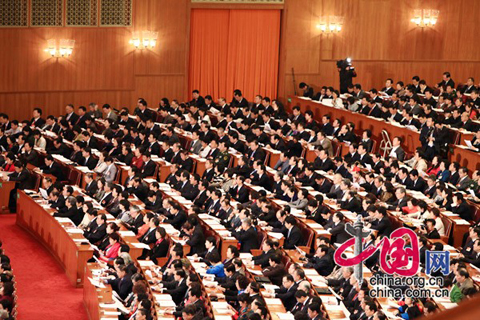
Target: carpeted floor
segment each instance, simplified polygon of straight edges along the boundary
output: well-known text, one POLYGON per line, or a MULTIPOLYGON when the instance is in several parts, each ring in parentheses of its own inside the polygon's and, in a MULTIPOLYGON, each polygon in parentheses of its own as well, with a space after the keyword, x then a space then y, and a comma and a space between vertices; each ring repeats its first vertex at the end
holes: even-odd
POLYGON ((14 274, 16 278, 18 301, 18 320, 55 319, 82 320, 88 319, 83 303, 83 289, 74 288, 68 280, 63 270, 47 250, 26 232, 15 224, 16 214, 0 214, 0 236, 7 254, 10 258, 14 274))

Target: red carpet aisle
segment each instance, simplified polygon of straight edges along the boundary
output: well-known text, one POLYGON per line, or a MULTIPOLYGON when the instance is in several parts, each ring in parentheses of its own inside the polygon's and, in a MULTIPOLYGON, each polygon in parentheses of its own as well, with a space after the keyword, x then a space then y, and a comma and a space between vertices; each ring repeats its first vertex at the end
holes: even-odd
POLYGON ((26 232, 15 224, 16 215, 4 215, 0 216, 0 237, 3 241, 3 245, 10 257, 17 285, 18 303, 18 320, 55 319, 82 320, 88 319, 83 303, 83 290, 72 287, 62 269, 50 254, 26 232))

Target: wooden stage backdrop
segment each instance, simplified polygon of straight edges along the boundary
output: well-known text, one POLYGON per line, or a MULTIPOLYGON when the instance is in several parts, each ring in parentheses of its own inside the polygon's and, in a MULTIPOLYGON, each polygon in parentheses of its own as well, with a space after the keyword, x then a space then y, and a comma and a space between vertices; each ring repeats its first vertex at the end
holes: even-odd
POLYGON ((456 82, 464 82, 468 76, 477 76, 476 83, 480 81, 480 49, 475 38, 479 30, 476 24, 480 2, 475 0, 414 1, 398 0, 287 0, 281 5, 258 4, 254 5, 228 4, 193 4, 188 0, 134 0, 133 27, 0 28, 0 111, 7 112, 14 118, 22 119, 31 115, 31 109, 36 106, 43 107, 48 115, 63 113, 65 104, 85 105, 91 102, 108 103, 115 107, 133 107, 137 98, 142 96, 153 106, 163 97, 184 99, 188 97, 188 57, 190 14, 192 8, 283 8, 278 88, 279 98, 293 94, 291 68, 295 69, 297 84, 302 81, 318 85, 332 85, 338 87, 338 75, 335 65, 336 60, 351 56, 359 74, 355 82, 360 82, 368 89, 382 86, 386 77, 408 81, 415 74, 431 83, 440 81, 441 73, 448 70, 456 82), (50 38, 76 39, 74 53, 69 59, 54 59, 42 51, 50 38), (133 30, 158 30, 158 46, 152 50, 136 50, 128 43, 133 30), (344 29, 336 35, 322 35, 316 27, 321 15, 340 15, 345 17, 344 29), (440 13, 437 25, 432 28, 418 28, 410 21, 416 8, 439 9, 440 13))

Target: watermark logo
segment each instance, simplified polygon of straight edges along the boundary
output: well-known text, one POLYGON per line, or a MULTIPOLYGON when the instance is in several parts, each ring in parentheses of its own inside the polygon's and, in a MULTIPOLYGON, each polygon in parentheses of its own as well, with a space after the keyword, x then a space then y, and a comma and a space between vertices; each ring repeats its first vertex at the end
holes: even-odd
POLYGON ((420 258, 417 235, 410 229, 406 228, 399 228, 392 232, 390 238, 385 236, 377 246, 371 244, 359 254, 351 258, 344 258, 343 255, 346 250, 355 244, 356 238, 351 238, 344 243, 335 251, 334 258, 337 264, 344 267, 355 266, 362 263, 369 258, 378 250, 380 250, 379 262, 382 270, 386 273, 392 275, 396 274, 402 276, 409 277, 418 273, 420 262, 420 258))
POLYGON ((429 275, 433 272, 441 271, 443 275, 447 276, 450 272, 449 268, 450 262, 450 252, 446 251, 432 251, 426 250, 426 256, 425 273, 429 275))
MULTIPOLYGON (((385 237, 376 245, 371 244, 363 249, 365 243, 364 239, 370 233, 363 230, 363 223, 358 219, 354 224, 346 224, 345 228, 353 237, 345 242, 335 251, 334 259, 337 264, 343 267, 354 267, 355 275, 361 282, 363 278, 362 266, 364 261, 370 258, 375 252, 379 251, 378 262, 382 272, 376 274, 368 280, 372 288, 368 294, 373 298, 391 298, 400 299, 406 296, 414 298, 449 298, 449 290, 443 287, 443 278, 431 276, 427 278, 419 275, 420 265, 420 251, 418 237, 413 230, 406 228, 400 228, 393 231, 389 237, 385 237), (344 252, 352 246, 355 246, 355 253, 353 257, 345 257, 344 252)), ((427 275, 440 270, 445 275, 449 275, 449 263, 450 257, 448 251, 431 251, 425 250, 425 256, 426 260, 425 271, 427 275)))

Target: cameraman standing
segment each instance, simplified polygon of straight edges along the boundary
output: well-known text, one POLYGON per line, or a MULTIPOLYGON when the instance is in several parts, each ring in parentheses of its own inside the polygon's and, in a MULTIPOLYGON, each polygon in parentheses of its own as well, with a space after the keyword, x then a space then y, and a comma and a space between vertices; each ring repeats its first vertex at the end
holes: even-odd
POLYGON ((340 77, 340 93, 347 93, 348 91, 348 86, 352 85, 352 78, 357 76, 357 75, 353 66, 351 66, 351 62, 350 58, 348 58, 344 60, 337 61, 337 66, 340 77))

